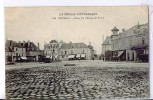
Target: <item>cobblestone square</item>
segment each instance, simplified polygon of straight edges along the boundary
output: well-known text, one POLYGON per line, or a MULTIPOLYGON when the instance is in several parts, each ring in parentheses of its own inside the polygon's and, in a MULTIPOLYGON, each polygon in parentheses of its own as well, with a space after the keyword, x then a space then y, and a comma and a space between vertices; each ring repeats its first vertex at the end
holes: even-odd
POLYGON ((80 61, 65 61, 53 63, 18 63, 14 65, 6 65, 6 98, 13 100, 21 99, 30 100, 51 100, 56 99, 60 100, 65 99, 65 100, 76 99, 80 100, 81 99, 108 99, 131 98, 149 98, 149 64, 147 63, 122 62, 104 62, 99 60, 95 61, 91 60, 84 60, 80 61), (63 66, 66 64, 71 66, 63 66))

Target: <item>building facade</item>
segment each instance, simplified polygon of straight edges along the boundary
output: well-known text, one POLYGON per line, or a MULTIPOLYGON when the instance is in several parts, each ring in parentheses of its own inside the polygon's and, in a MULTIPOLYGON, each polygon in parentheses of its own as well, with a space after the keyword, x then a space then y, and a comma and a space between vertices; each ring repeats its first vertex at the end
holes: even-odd
POLYGON ((47 45, 47 42, 44 46, 44 55, 48 58, 49 58, 54 61, 55 60, 59 60, 59 49, 62 45, 63 44, 65 43, 61 41, 59 42, 55 40, 51 40, 47 45))
POLYGON ((119 33, 119 28, 118 30, 115 26, 112 30, 113 35, 111 35, 111 60, 118 60, 135 61, 148 61, 149 49, 149 39, 148 24, 143 24, 139 25, 140 24, 136 25, 127 30, 123 29, 122 32, 119 33))
POLYGON ((103 43, 102 43, 102 53, 101 54, 102 54, 102 58, 104 60, 106 59, 107 60, 107 59, 111 59, 108 56, 106 56, 105 52, 107 52, 111 50, 111 36, 107 36, 103 43), (108 57, 108 58, 107 57, 108 57))
POLYGON ((59 59, 62 60, 79 59, 78 60, 80 59, 89 60, 93 58, 94 56, 94 51, 92 46, 91 45, 87 46, 86 44, 82 43, 65 43, 67 44, 62 44, 61 48, 59 50, 59 59))
POLYGON ((39 49, 39 44, 38 42, 37 47, 33 42, 27 41, 24 46, 25 46, 26 52, 26 56, 28 61, 39 61, 39 58, 42 54, 43 56, 43 52, 39 49))
POLYGON ((34 43, 29 41, 25 42, 26 41, 20 42, 16 42, 11 40, 7 40, 5 44, 5 52, 6 62, 10 62, 25 61, 38 61, 39 55, 43 55, 43 54, 39 48, 40 47, 37 47, 34 43))

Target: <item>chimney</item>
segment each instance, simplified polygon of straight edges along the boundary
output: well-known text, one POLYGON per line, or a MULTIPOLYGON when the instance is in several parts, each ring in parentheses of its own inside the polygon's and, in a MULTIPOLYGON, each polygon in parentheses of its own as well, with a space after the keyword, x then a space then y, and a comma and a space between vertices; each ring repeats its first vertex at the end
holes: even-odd
POLYGON ((21 41, 18 41, 18 45, 20 48, 21 44, 21 41))
POLYGON ((30 45, 30 41, 28 39, 27 44, 28 42, 28 48, 30 45))
POLYGON ((23 41, 23 46, 25 46, 25 41, 23 41))
POLYGON ((91 42, 89 40, 89 44, 91 47, 91 42))
POLYGON ((39 49, 39 41, 37 45, 38 47, 38 51, 39 49))
POLYGON ((125 28, 122 28, 122 32, 125 32, 125 28))

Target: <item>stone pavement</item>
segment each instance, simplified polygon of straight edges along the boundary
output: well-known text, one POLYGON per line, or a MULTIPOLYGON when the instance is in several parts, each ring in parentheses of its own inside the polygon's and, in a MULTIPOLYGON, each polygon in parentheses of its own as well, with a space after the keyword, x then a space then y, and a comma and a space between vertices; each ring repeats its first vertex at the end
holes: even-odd
POLYGON ((7 99, 15 100, 19 99, 32 100, 43 100, 66 99, 64 100, 76 99, 80 100, 81 99, 108 99, 131 98, 149 98, 149 64, 141 63, 112 62, 92 61, 73 61, 69 62, 58 62, 57 64, 53 63, 47 64, 21 64, 21 66, 6 66, 6 95, 7 99), (63 65, 68 63, 72 63, 77 65, 75 66, 65 66, 63 65))

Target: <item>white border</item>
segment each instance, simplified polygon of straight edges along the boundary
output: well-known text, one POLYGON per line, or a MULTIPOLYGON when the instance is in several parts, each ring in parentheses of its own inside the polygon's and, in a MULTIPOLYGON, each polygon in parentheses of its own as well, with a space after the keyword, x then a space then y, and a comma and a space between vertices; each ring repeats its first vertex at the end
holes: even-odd
MULTIPOLYGON (((153 75, 153 51, 152 53, 153 49, 153 6, 150 6, 149 9, 149 29, 150 37, 149 38, 150 42, 149 47, 150 45, 150 98, 153 99, 153 77, 152 79, 153 75)), ((152 2, 152 4, 153 4, 153 3, 152 2)))
POLYGON ((5 97, 5 60, 4 62, 5 58, 4 52, 5 54, 4 44, 5 40, 4 42, 4 12, 3 3, 1 3, 2 0, 0 0, 0 95, 0 99, 4 99, 5 97))
POLYGON ((153 48, 153 28, 152 30, 153 24, 153 0, 5 0, 0 0, 0 41, 1 39, 0 46, 0 99, 4 99, 5 97, 5 66, 4 59, 5 61, 4 52, 4 18, 4 7, 28 6, 119 6, 136 5, 148 5, 149 7, 149 16, 150 34, 150 98, 153 99, 153 79, 151 79, 152 75, 153 77, 153 71, 152 73, 153 67, 153 52, 152 54, 153 48), (4 3, 4 5, 2 4, 4 3))
POLYGON ((153 1, 151 0, 4 0, 4 6, 8 6, 6 7, 11 6, 9 7, 16 6, 116 6, 123 5, 121 6, 126 5, 148 5, 153 4, 153 1))

